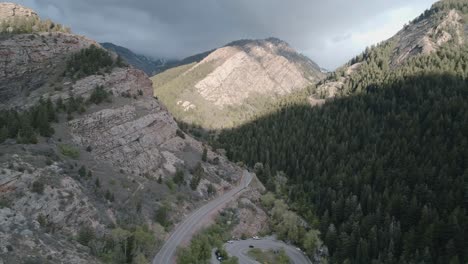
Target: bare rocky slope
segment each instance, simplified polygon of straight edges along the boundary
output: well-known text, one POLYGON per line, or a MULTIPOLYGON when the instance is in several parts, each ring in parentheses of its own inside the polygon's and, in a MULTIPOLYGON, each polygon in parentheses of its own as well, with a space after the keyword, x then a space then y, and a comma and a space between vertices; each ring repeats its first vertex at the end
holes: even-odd
POLYGON ((274 38, 263 40, 242 40, 233 42, 208 54, 200 61, 170 69, 152 78, 156 95, 180 121, 197 124, 207 128, 215 129, 234 126, 246 121, 256 115, 260 115, 279 98, 303 91, 306 87, 316 83, 325 76, 316 64, 306 57, 298 53, 285 42, 274 38))
MULTIPOLYGON (((207 147, 207 159, 202 159, 204 145, 182 132, 164 105, 154 98, 152 84, 144 72, 130 67, 118 67, 79 79, 65 77, 63 73, 67 61, 72 54, 97 43, 85 37, 63 32, 33 32, 20 34, 0 34, 0 109, 15 109, 23 111, 43 100, 70 102, 79 98, 86 102, 101 87, 109 97, 104 102, 84 104, 80 111, 67 114, 58 111, 56 121, 52 123, 55 133, 50 137, 38 137, 38 144, 19 144, 16 139, 8 139, 0 145, 0 263, 98 263, 126 257, 144 262, 152 257, 173 226, 192 210, 214 196, 232 188, 242 177, 242 169, 207 147), (202 177, 194 189, 189 186, 196 174, 202 177), (176 171, 184 175, 175 184, 176 171)), ((0 3, 0 20, 15 15, 35 15, 35 12, 17 5, 0 3)))
POLYGON ((462 1, 456 0, 441 0, 435 4, 423 14, 405 26, 396 35, 372 48, 368 48, 365 52, 338 69, 318 85, 315 94, 309 98, 312 105, 323 102, 318 98, 329 98, 340 94, 344 94, 350 91, 344 91, 346 84, 358 81, 357 75, 370 68, 375 66, 381 69, 396 68, 415 56, 424 55, 435 52, 445 45, 464 45, 467 41, 468 31, 467 14, 468 5, 462 1), (372 65, 366 56, 370 54, 378 54, 382 55, 381 65, 372 65))

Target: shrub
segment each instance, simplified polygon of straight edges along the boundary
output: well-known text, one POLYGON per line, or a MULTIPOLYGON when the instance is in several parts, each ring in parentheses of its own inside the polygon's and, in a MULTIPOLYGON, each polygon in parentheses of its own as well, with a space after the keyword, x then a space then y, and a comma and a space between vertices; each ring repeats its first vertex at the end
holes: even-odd
POLYGON ((185 174, 183 170, 181 169, 177 169, 176 174, 175 172, 174 180, 173 178, 175 184, 179 185, 183 184, 185 180, 184 174, 185 174))
POLYGON ((77 241, 81 244, 85 246, 88 246, 89 242, 95 238, 95 231, 89 226, 82 226, 79 231, 77 237, 77 241))
POLYGON ((83 167, 82 165, 78 171, 78 173, 81 177, 85 177, 86 175, 86 168, 83 164, 83 167))
POLYGON ((93 45, 88 48, 83 49, 71 56, 67 63, 65 73, 64 71, 64 76, 68 76, 74 79, 79 79, 90 75, 107 73, 111 71, 115 67, 120 67, 125 65, 118 59, 114 61, 108 51, 93 45))
POLYGON ((183 139, 185 139, 185 135, 183 131, 179 129, 177 129, 176 134, 178 136, 183 139))
POLYGON ((97 86, 93 91, 89 99, 89 102, 96 104, 99 104, 105 101, 110 101, 109 99, 110 93, 109 93, 105 90, 103 86, 97 86))
POLYGON ((72 146, 64 144, 60 144, 59 147, 60 152, 65 156, 69 157, 73 159, 75 159, 79 158, 80 154, 80 151, 72 146))
POLYGON ((44 183, 41 181, 37 180, 33 182, 31 189, 31 191, 39 194, 43 194, 44 190, 44 183))

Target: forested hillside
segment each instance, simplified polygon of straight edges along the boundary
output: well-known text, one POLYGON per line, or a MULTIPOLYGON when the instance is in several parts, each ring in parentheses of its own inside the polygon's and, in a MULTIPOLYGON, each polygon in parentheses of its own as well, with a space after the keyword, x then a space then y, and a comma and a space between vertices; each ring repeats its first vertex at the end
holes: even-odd
POLYGON ((243 161, 252 167, 258 162, 265 164, 260 176, 270 189, 274 188, 274 175, 279 171, 284 171, 288 177, 288 188, 282 195, 287 196, 294 208, 320 229, 322 238, 329 249, 331 263, 466 263, 468 259, 468 246, 465 241, 468 236, 468 167, 468 46, 447 45, 434 54, 411 58, 397 69, 381 68, 378 77, 367 83, 364 75, 356 85, 363 85, 357 95, 332 100, 320 107, 311 107, 305 103, 285 105, 277 112, 241 127, 221 132, 217 142, 228 150, 228 156, 234 161, 243 161))
MULTIPOLYGON (((393 37, 381 43, 369 47, 362 53, 355 57, 346 64, 338 69, 318 85, 314 97, 345 96, 362 92, 369 86, 380 83, 388 78, 387 73, 392 69, 398 68, 406 63, 410 59, 416 56, 430 54, 448 45, 452 46, 461 45, 467 42, 468 34, 468 1, 464 0, 444 0, 435 3, 433 6, 408 24, 393 37)), ((436 68, 440 65, 434 65, 436 68)))

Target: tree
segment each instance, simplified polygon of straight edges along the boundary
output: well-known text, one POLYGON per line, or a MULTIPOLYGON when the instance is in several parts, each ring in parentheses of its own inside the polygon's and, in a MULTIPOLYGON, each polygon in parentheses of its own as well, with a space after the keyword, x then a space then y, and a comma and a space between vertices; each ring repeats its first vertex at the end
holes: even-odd
POLYGON ((93 228, 87 225, 83 225, 78 232, 77 239, 77 241, 81 244, 85 246, 88 246, 89 242, 95 238, 95 232, 93 228))
POLYGON ((207 192, 209 196, 211 196, 216 195, 217 191, 214 185, 210 183, 211 184, 207 184, 207 192))
POLYGON ((267 193, 261 196, 261 202, 263 206, 267 209, 271 209, 272 208, 274 204, 276 199, 273 193, 271 192, 267 192, 267 193))
POLYGON ((203 149, 202 157, 202 161, 205 162, 207 161, 207 149, 205 146, 203 149))
POLYGON ((33 182, 32 186, 31 191, 36 193, 39 194, 43 194, 44 190, 44 184, 41 180, 37 180, 33 182))
POLYGON ((81 177, 85 177, 86 175, 86 168, 83 164, 78 171, 79 176, 81 177))
POLYGON ((171 224, 169 220, 169 209, 167 206, 163 205, 156 210, 155 215, 155 221, 161 224, 162 226, 167 228, 167 227, 171 224))
POLYGON ((173 179, 176 184, 180 186, 181 185, 185 182, 185 172, 181 169, 177 168, 176 172, 173 179))
POLYGON ((319 237, 320 233, 318 230, 312 230, 314 229, 310 230, 305 234, 303 242, 303 247, 305 251, 308 255, 312 256, 317 247, 321 246, 321 241, 319 237))
POLYGON ((196 190, 203 176, 204 172, 203 167, 202 169, 201 163, 198 163, 194 171, 192 178, 190 182, 190 186, 192 190, 196 190))

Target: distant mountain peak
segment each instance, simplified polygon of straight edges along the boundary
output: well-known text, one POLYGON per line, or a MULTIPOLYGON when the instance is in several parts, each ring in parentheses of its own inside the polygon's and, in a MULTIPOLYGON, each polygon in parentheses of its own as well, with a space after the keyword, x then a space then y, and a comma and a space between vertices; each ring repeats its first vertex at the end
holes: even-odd
POLYGON ((197 123, 207 128, 213 128, 230 127, 243 122, 254 116, 266 111, 271 104, 279 99, 301 91, 325 77, 318 65, 305 56, 297 52, 285 42, 276 38, 254 40, 246 39, 231 42, 224 46, 195 57, 202 60, 194 60, 153 77, 155 93, 179 120, 189 123, 197 123))
POLYGON ((154 59, 150 57, 136 53, 127 48, 108 42, 103 42, 105 43, 100 43, 103 47, 121 56, 123 60, 124 60, 129 64, 138 69, 144 71, 147 75, 152 76, 160 72, 165 65, 167 60, 159 59, 154 59))

